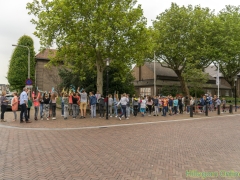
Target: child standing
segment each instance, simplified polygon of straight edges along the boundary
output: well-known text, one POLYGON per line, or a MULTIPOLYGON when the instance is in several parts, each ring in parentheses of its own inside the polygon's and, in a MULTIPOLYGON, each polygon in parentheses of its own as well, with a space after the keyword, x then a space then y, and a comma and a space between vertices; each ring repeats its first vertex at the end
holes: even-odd
POLYGON ((140 111, 142 115, 143 118, 144 116, 144 114, 146 110, 146 101, 142 96, 140 99, 140 111))
POLYGON ((104 108, 105 104, 104 99, 103 97, 100 97, 99 102, 99 106, 100 118, 103 118, 104 116, 104 108))

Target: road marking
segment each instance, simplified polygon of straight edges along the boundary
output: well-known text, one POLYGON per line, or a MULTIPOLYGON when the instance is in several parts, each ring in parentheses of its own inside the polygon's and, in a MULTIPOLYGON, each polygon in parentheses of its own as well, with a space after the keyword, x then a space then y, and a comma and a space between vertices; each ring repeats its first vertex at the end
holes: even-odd
POLYGON ((185 121, 202 120, 206 119, 217 118, 215 117, 221 118, 235 116, 239 116, 240 114, 236 114, 234 115, 216 116, 207 117, 191 118, 175 120, 158 121, 150 122, 143 122, 139 123, 123 124, 108 125, 98 126, 88 126, 84 127, 70 128, 26 128, 13 126, 9 126, 0 124, 0 128, 16 129, 27 130, 75 130, 92 129, 104 128, 117 127, 126 126, 143 125, 151 124, 164 123, 180 122, 185 121))

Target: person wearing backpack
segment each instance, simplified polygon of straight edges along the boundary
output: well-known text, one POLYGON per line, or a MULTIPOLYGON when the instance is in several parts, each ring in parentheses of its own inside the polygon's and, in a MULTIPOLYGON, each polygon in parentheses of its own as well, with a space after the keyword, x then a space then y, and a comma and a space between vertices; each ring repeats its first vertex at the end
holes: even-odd
POLYGON ((90 92, 90 100, 89 104, 90 102, 91 112, 91 118, 96 118, 96 109, 97 99, 95 95, 94 96, 94 92, 90 92))
POLYGON ((100 97, 99 100, 98 104, 99 102, 99 108, 100 118, 103 118, 104 116, 104 108, 105 106, 104 97, 100 97))

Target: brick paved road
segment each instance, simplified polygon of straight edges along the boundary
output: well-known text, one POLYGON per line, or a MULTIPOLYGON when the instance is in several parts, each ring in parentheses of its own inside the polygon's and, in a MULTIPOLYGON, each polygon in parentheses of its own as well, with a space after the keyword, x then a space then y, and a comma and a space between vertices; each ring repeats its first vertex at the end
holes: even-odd
MULTIPOLYGON (((169 117, 159 117, 159 119, 152 117, 143 119, 139 118, 121 121, 113 119, 109 121, 98 119, 73 120, 65 121, 59 119, 55 121, 40 121, 29 124, 21 124, 17 122, 0 123, 0 179, 13 180, 23 179, 36 180, 74 179, 78 180, 87 179, 114 179, 170 180, 193 179, 186 176, 186 171, 195 170, 199 172, 219 172, 220 170, 240 172, 240 125, 239 114, 231 115, 225 113, 225 116, 205 118, 204 116, 197 116, 198 119, 190 120, 188 115, 169 117), (135 123, 137 122, 155 122, 151 124, 143 124, 127 126, 119 126, 128 123, 135 123), (102 124, 106 128, 89 128, 83 129, 83 127, 90 126, 97 126, 102 124), (108 125, 120 125, 115 127, 108 127, 108 125), (174 119, 180 119, 177 121, 170 121, 174 119), (74 127, 80 129, 70 129, 74 127), (182 118, 186 120, 180 120, 182 118)), ((219 173, 218 177, 207 179, 223 179, 219 173)), ((8 112, 7 117, 13 115, 8 112)), ((233 177, 229 179, 238 179, 238 177, 233 177)))

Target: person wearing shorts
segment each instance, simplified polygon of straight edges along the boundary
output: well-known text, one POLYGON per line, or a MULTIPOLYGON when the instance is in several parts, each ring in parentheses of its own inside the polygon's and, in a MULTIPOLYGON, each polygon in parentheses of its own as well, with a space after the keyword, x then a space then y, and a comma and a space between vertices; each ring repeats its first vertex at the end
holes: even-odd
POLYGON ((81 115, 80 119, 81 117, 81 119, 86 117, 86 113, 87 103, 87 98, 88 100, 87 94, 83 88, 83 90, 79 92, 80 87, 79 89, 78 87, 78 93, 79 93, 81 97, 80 107, 81 115))

